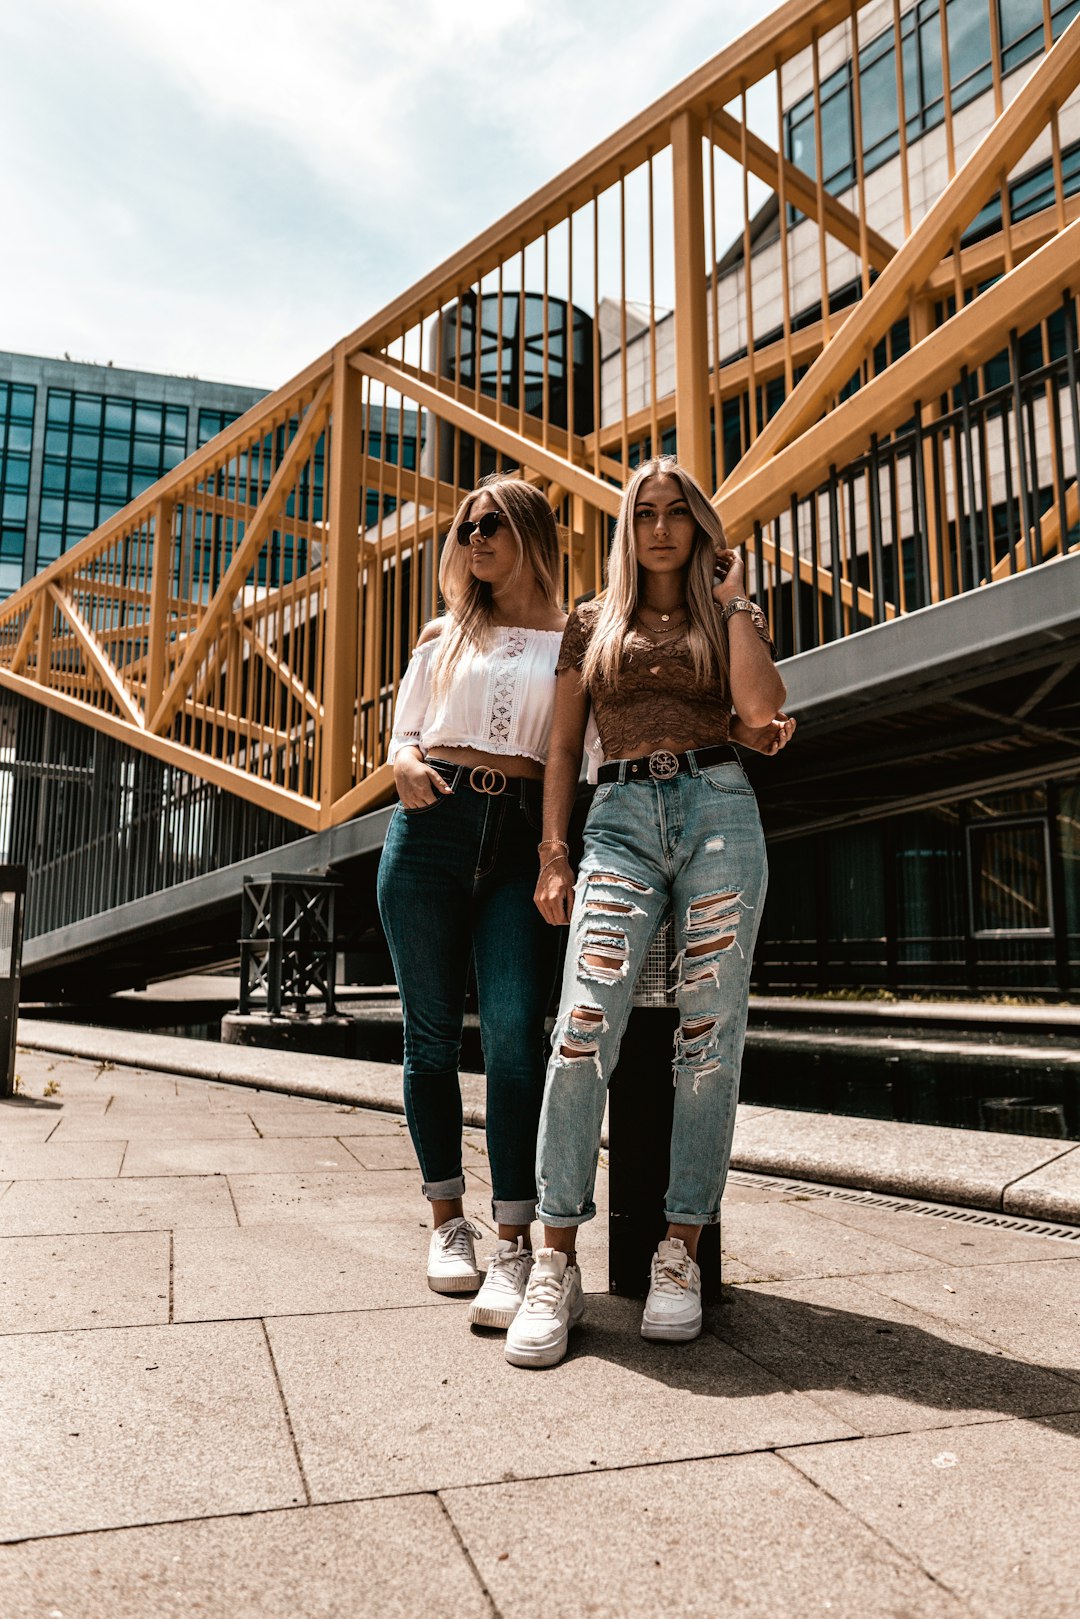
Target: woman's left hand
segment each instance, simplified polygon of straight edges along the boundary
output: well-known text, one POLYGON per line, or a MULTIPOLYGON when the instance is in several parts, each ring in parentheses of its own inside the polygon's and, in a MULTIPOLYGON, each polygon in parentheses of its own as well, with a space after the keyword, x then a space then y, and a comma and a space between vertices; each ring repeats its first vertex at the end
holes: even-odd
POLYGON ((731 741, 767 755, 774 755, 783 749, 790 740, 796 727, 796 718, 779 711, 766 725, 754 728, 748 726, 735 715, 732 719, 728 735, 731 741))
POLYGON ((719 603, 725 605, 735 598, 744 595, 744 567, 742 558, 739 552, 728 549, 717 552, 712 589, 713 598, 719 603))

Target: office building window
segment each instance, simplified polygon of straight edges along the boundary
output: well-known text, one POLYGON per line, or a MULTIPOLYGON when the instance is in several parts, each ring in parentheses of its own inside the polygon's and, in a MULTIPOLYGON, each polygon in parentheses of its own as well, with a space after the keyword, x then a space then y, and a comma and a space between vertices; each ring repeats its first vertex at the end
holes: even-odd
POLYGON ((31 447, 37 389, 32 386, 0 382, 0 597, 5 597, 21 585, 26 533, 31 447))
MULTIPOLYGON (((902 16, 900 27, 907 141, 914 141, 944 121, 941 20, 938 0, 919 0, 902 16)), ((868 174, 900 150, 894 31, 891 27, 863 46, 859 52, 864 169, 868 174)), ((945 8, 952 110, 956 111, 992 87, 992 36, 988 4, 981 0, 948 0, 945 8)), ((846 63, 821 84, 823 185, 834 194, 852 185, 856 173, 851 65, 846 63)), ((1044 50, 1043 0, 997 0, 1003 74, 1011 71, 1044 50)), ((810 176, 816 176, 816 147, 812 95, 803 98, 785 114, 785 138, 788 157, 810 176)), ((1052 34, 1055 40, 1080 12, 1080 0, 1050 0, 1052 34)))
POLYGON ((46 435, 37 561, 40 569, 128 503, 184 458, 187 432, 187 407, 139 401, 73 390, 49 388, 46 409, 46 435))

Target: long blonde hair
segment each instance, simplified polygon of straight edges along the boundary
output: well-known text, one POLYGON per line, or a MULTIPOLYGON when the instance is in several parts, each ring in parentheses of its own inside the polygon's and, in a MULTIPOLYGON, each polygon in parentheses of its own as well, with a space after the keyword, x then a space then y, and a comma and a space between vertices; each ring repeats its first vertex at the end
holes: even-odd
POLYGON ((719 680, 726 684, 728 673, 727 642, 712 589, 717 551, 727 548, 721 520, 698 481, 670 455, 642 462, 626 484, 609 555, 608 580, 593 633, 584 658, 583 677, 587 686, 595 681, 616 688, 639 602, 639 566, 635 547, 634 516, 639 490, 647 478, 660 475, 675 479, 697 525, 685 579, 688 615, 687 636, 698 680, 719 680))
POLYGON ((457 542, 458 527, 469 518, 473 502, 483 493, 489 494, 503 513, 517 545, 517 560, 507 588, 517 582, 526 567, 533 573, 548 603, 557 610, 561 605, 561 560, 555 519, 545 493, 517 476, 497 472, 484 479, 464 498, 457 511, 442 550, 439 568, 439 584, 446 611, 432 667, 433 689, 437 697, 445 691, 462 659, 486 647, 493 611, 493 592, 489 583, 477 579, 469 566, 468 549, 457 542))

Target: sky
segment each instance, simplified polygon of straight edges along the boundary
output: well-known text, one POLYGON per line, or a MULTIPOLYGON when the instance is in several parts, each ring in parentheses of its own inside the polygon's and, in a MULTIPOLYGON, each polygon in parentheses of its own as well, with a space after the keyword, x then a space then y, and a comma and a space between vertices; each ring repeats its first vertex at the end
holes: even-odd
POLYGON ((186 0, 183 6, 132 0, 0 0, 0 348, 276 387, 772 10, 777 0, 683 0, 662 10, 644 0, 360 0, 186 0))

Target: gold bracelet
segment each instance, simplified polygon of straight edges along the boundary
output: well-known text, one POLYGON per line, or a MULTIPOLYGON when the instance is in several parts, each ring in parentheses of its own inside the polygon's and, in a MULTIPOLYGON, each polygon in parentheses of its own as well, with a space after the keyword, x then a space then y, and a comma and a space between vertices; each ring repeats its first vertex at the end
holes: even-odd
POLYGON ((537 846, 538 853, 548 847, 557 847, 561 849, 568 858, 569 854, 569 846, 567 842, 558 838, 553 838, 541 841, 537 846))
POLYGON ((560 853, 541 866, 538 875, 538 877, 555 864, 565 861, 569 864, 568 854, 560 853))

